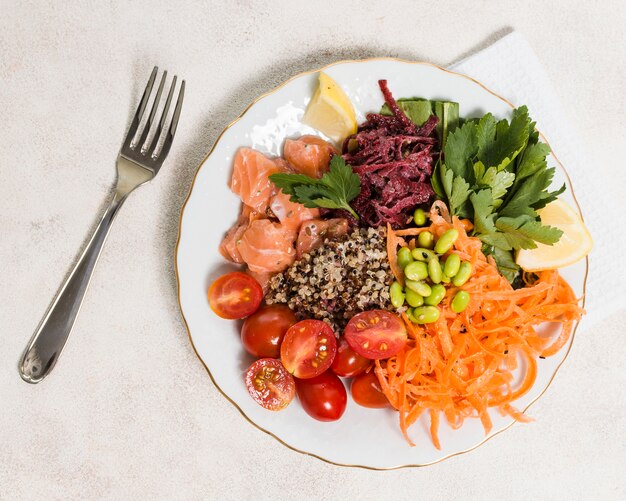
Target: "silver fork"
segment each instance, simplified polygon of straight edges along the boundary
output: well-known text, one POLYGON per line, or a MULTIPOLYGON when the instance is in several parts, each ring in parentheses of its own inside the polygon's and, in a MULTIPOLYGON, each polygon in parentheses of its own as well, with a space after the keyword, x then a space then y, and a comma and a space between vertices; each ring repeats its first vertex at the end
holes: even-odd
POLYGON ((162 75, 151 110, 139 140, 134 140, 145 113, 158 71, 156 66, 152 72, 138 108, 117 159, 117 178, 113 200, 105 212, 94 233, 74 268, 56 296, 26 348, 19 365, 19 371, 23 380, 29 383, 37 383, 44 379, 52 370, 69 336, 78 314, 96 264, 116 214, 130 193, 156 176, 169 152, 176 130, 184 97, 185 81, 182 81, 171 121, 160 149, 160 138, 166 122, 176 83, 177 77, 173 78, 156 131, 153 136, 149 137, 161 99, 167 72, 162 75))

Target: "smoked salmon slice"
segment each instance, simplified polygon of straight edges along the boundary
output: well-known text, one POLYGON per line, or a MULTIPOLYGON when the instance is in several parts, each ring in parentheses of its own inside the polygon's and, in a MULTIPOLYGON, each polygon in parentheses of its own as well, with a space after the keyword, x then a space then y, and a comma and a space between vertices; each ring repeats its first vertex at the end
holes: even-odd
POLYGON ((298 260, 305 254, 321 246, 326 238, 335 239, 346 234, 349 228, 348 220, 341 218, 334 218, 326 220, 316 219, 304 223, 301 227, 298 236, 296 246, 296 254, 298 260))
POLYGON ((295 232, 283 227, 281 224, 273 222, 268 219, 258 219, 250 223, 248 227, 243 233, 237 243, 237 248, 241 257, 252 272, 258 273, 283 271, 295 261, 296 254, 294 246, 295 232))
POLYGON ((269 176, 274 173, 279 172, 281 168, 278 163, 259 152, 250 148, 239 148, 236 154, 234 161, 234 165, 230 188, 236 194, 240 197, 243 203, 258 212, 262 213, 266 211, 273 189, 273 184, 269 181, 269 176))
POLYGON ((290 197, 279 190, 270 200, 270 208, 273 213, 280 221, 283 227, 297 233, 302 223, 309 220, 316 219, 320 217, 319 209, 310 209, 299 203, 290 202, 290 197))
POLYGON ((219 247, 220 252, 227 260, 239 264, 247 264, 250 274, 266 285, 270 276, 287 268, 302 254, 320 246, 326 237, 335 238, 348 232, 347 220, 339 218, 326 221, 320 219, 320 209, 310 209, 291 201, 289 196, 277 189, 269 179, 270 175, 279 172, 297 172, 318 178, 328 171, 330 159, 337 152, 331 144, 316 136, 304 136, 296 140, 287 140, 285 144, 285 158, 272 159, 257 151, 246 147, 240 148, 235 155, 233 172, 230 186, 233 192, 239 196, 243 202, 242 211, 237 221, 226 234, 219 247), (298 238, 297 250, 294 244, 298 238))
POLYGON ((320 178, 323 174, 329 170, 330 159, 334 154, 338 154, 337 150, 331 144, 316 136, 306 135, 295 140, 287 139, 284 145, 284 156, 288 163, 298 172, 314 178, 320 178))
POLYGON ((237 244, 252 221, 262 218, 263 214, 257 212, 243 204, 241 213, 237 221, 228 231, 224 237, 219 247, 219 250, 223 257, 232 262, 239 264, 244 263, 243 259, 237 248, 237 244))
POLYGON ((244 262, 237 248, 237 243, 241 238, 248 226, 248 221, 240 217, 238 220, 228 231, 224 237, 219 247, 220 252, 224 258, 234 263, 241 264, 244 262))

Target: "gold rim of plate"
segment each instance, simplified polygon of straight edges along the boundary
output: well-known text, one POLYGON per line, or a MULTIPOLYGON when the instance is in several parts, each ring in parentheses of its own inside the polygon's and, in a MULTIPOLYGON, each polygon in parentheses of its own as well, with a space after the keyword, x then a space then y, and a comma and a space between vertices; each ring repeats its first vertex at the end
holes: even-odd
MULTIPOLYGON (((511 102, 493 91, 477 80, 466 75, 452 71, 430 62, 414 61, 390 57, 376 57, 372 58, 338 61, 313 70, 302 72, 293 76, 268 92, 262 94, 255 99, 230 123, 221 131, 210 150, 197 169, 188 193, 181 208, 179 219, 177 240, 174 252, 174 259, 177 289, 177 302, 193 351, 206 370, 213 384, 218 390, 239 412, 254 427, 272 437, 280 443, 291 450, 304 455, 316 458, 332 465, 378 471, 386 471, 407 468, 415 468, 428 466, 439 463, 452 457, 464 454, 474 450, 511 427, 515 424, 514 420, 504 427, 490 435, 477 444, 467 449, 453 453, 431 462, 426 463, 401 465, 390 467, 373 467, 362 465, 338 463, 315 454, 301 450, 290 445, 272 433, 254 422, 221 388, 215 380, 208 366, 204 363, 195 346, 183 311, 180 299, 180 283, 177 259, 180 241, 183 215, 188 201, 194 188, 196 180, 201 168, 212 153, 226 131, 238 122, 249 110, 252 106, 269 95, 273 94, 292 81, 303 76, 323 71, 334 66, 349 63, 360 63, 376 61, 391 61, 414 65, 425 65, 470 81, 478 85, 513 108, 516 108, 511 102)), ((569 355, 580 322, 577 322, 573 330, 571 339, 563 360, 559 363, 543 391, 536 397, 523 409, 524 414, 547 391, 559 370, 569 355)), ((578 214, 584 219, 568 173, 551 148, 551 154, 559 168, 563 171, 576 206, 578 214)), ((582 307, 585 305, 587 279, 589 268, 588 255, 585 259, 585 272, 583 286, 582 307)), ((538 130, 540 136, 545 143, 550 145, 544 135, 538 130)))

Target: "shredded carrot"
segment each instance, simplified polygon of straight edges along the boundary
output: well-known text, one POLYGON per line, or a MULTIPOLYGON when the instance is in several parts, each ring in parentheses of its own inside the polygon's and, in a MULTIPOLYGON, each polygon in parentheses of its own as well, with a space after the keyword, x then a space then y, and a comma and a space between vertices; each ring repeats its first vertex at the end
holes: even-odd
POLYGON ((414 236, 418 235, 423 232, 428 231, 429 231, 430 227, 422 227, 418 228, 409 228, 401 230, 398 230, 394 232, 396 236, 414 236))
POLYGON ((439 412, 441 411, 431 408, 430 411, 430 421, 431 419, 430 431, 434 446, 440 451, 441 447, 438 437, 439 419, 439 412))
POLYGON ((474 275, 460 288, 470 293, 471 301, 463 313, 455 314, 449 304, 459 288, 451 286, 447 288, 446 296, 440 304, 441 314, 437 323, 415 325, 402 313, 408 334, 408 343, 396 356, 375 363, 375 372, 390 403, 399 412, 400 428, 407 441, 413 446, 407 430, 424 414, 430 417, 430 436, 435 447, 440 448, 438 433, 442 414, 451 428, 459 428, 467 417, 476 417, 480 419, 487 435, 492 427, 489 407, 522 423, 532 420, 511 403, 528 392, 536 381, 538 357, 548 357, 558 352, 569 340, 575 323, 584 312, 571 288, 556 270, 540 271, 537 277, 523 276, 526 287, 515 290, 499 272, 493 259, 482 254, 480 239, 466 235, 471 225, 455 217, 451 218, 444 204, 436 202, 431 209, 429 227, 394 232, 389 225, 387 233, 387 251, 391 269, 399 282, 403 284, 403 275, 396 258, 398 246, 406 245, 402 237, 416 235, 426 230, 438 236, 454 226, 460 234, 452 250, 473 265, 474 275), (560 333, 553 339, 541 335, 536 328, 543 322, 561 323, 560 333))

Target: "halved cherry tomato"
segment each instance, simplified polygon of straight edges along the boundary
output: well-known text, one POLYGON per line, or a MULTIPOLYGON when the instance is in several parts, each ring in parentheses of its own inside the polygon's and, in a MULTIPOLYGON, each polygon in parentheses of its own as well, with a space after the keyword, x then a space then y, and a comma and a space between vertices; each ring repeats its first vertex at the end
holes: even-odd
POLYGON ((226 319, 239 319, 244 318, 255 312, 258 308, 263 298, 263 292, 259 283, 253 277, 241 272, 232 272, 221 276, 213 282, 208 291, 208 297, 210 305, 213 311, 219 316, 226 319))
POLYGON ((343 382, 331 371, 327 371, 316 377, 309 379, 296 379, 296 388, 299 399, 304 410, 312 417, 321 421, 334 421, 339 419, 343 414, 345 410, 347 402, 347 394, 343 382))
POLYGON ((295 315, 291 309, 284 305, 269 305, 261 308, 245 320, 241 332, 241 337, 243 345, 248 352, 253 356, 261 358, 265 357, 274 358, 280 358, 280 346, 284 336, 288 329, 297 322, 295 315))
POLYGON ((405 346, 407 339, 407 332, 404 324, 398 316, 388 311, 382 310, 371 310, 357 314, 349 320, 344 332, 346 340, 351 348, 360 355, 369 359, 384 359, 395 355, 405 346))
POLYGON ((384 408, 390 406, 388 399, 383 392, 377 377, 373 370, 369 372, 361 374, 352 380, 351 389, 351 393, 354 401, 359 405, 370 408, 384 408))
POLYGON ((278 359, 264 358, 256 361, 249 367, 245 375, 245 383, 248 390, 253 399, 263 407, 269 410, 277 411, 286 407, 293 399, 295 395, 295 385, 294 378, 286 370, 278 359))
POLYGON ((372 365, 372 361, 361 356, 351 349, 344 337, 343 337, 338 341, 337 353, 331 367, 334 373, 342 377, 354 377, 363 372, 372 365))
POLYGON ((283 340, 280 351, 281 360, 286 369, 297 378, 305 379, 315 377, 328 369, 335 358, 337 347, 336 338, 331 328, 324 322, 317 320, 303 320, 290 327, 283 340))

